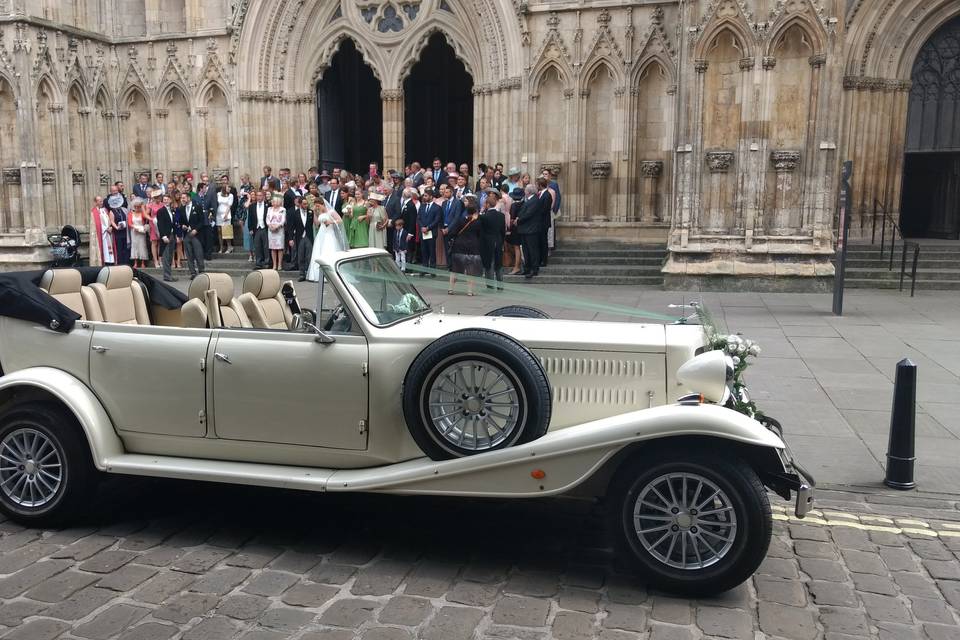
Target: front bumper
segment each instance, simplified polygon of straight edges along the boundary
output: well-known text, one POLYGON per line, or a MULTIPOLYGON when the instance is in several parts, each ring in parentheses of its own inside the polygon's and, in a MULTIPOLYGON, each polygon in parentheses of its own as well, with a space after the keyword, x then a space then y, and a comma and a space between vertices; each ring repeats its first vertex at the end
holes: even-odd
POLYGON ((792 497, 791 492, 795 492, 795 514, 797 518, 804 518, 812 507, 815 499, 815 489, 816 485, 814 477, 798 463, 788 443, 783 437, 781 424, 776 420, 765 415, 760 421, 769 429, 778 435, 785 444, 785 448, 778 451, 779 456, 784 469, 782 472, 765 472, 764 482, 788 500, 792 497))

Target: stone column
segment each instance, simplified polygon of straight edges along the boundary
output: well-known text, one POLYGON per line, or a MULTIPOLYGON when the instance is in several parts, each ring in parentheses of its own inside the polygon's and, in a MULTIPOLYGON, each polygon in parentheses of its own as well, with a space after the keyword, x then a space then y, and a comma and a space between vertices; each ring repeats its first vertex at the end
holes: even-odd
POLYGON ((640 223, 649 224, 662 221, 662 215, 658 206, 659 195, 658 190, 658 184, 663 172, 663 162, 659 160, 644 160, 639 163, 642 179, 642 206, 639 217, 640 223))
POLYGON ((381 91, 383 118, 383 171, 395 170, 402 171, 404 159, 404 97, 402 89, 386 89, 381 91))
POLYGON ((589 214, 589 219, 593 221, 607 221, 611 218, 609 209, 610 199, 608 180, 612 170, 612 163, 608 161, 593 161, 590 167, 592 181, 601 181, 591 190, 593 197, 585 203, 585 213, 589 214))
POLYGON ((793 150, 773 150, 769 156, 776 173, 776 188, 774 196, 774 207, 772 224, 768 228, 768 232, 772 235, 789 235, 796 232, 799 226, 795 204, 793 175, 799 165, 801 152, 793 150))
POLYGON ((725 230, 724 223, 725 214, 724 209, 724 187, 727 180, 727 175, 734 160, 735 155, 733 151, 720 150, 722 151, 707 151, 706 156, 706 161, 710 174, 709 198, 707 215, 702 228, 704 232, 719 233, 725 230))

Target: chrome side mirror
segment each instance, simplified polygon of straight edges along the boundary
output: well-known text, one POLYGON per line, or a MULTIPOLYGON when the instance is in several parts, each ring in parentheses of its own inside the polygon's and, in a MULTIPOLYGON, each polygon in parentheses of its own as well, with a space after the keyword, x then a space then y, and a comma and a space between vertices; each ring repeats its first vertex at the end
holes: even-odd
POLYGON ((320 344, 331 344, 336 341, 334 337, 326 333, 310 322, 303 322, 303 327, 308 330, 313 332, 315 335, 314 341, 320 344))

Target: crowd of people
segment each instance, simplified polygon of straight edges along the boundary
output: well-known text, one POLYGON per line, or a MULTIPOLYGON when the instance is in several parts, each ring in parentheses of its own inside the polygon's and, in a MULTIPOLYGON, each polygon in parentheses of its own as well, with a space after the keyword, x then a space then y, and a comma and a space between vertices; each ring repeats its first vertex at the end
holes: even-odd
MULTIPOLYGON (((246 252, 251 267, 299 271, 300 281, 320 279, 315 259, 323 253, 372 246, 389 250, 403 272, 418 264, 417 273, 434 278, 441 267, 450 269, 449 294, 455 291, 458 275, 484 277, 488 287, 502 288, 503 268, 532 279, 545 266, 553 243, 554 218, 560 214, 561 196, 556 177, 548 168, 535 178, 515 167, 481 164, 475 182, 467 164, 445 163, 436 157, 428 168, 416 162, 382 176, 377 164, 371 163, 365 172, 352 173, 339 167, 329 171, 311 167, 307 173, 294 174, 284 167, 276 176, 268 165, 255 183, 245 174, 235 186, 225 174, 213 182, 204 172, 195 185, 189 172, 166 182, 162 173, 140 174, 129 198, 122 182, 114 183, 106 196, 96 196, 91 212, 94 241, 102 265, 129 264, 135 268, 162 267, 164 280, 173 281, 172 269, 187 269, 194 278, 216 254, 246 252)), ((474 278, 467 278, 467 295, 475 295, 474 278)))

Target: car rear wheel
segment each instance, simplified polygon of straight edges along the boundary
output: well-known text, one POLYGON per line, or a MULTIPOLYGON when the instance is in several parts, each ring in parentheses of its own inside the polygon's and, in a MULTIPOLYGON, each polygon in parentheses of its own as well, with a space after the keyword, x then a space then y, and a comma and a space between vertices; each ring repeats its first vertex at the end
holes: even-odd
POLYGON ((655 459, 641 459, 648 465, 631 464, 619 472, 611 489, 610 524, 619 556, 641 573, 650 585, 662 590, 687 595, 715 594, 735 587, 750 577, 765 557, 772 531, 772 517, 766 491, 753 469, 743 461, 676 451, 660 452, 655 459))
POLYGON ((495 309, 485 314, 487 316, 518 318, 547 319, 551 318, 548 314, 536 308, 524 305, 510 305, 495 309))
POLYGON ((96 472, 92 465, 88 448, 74 417, 61 408, 32 403, 13 407, 0 416, 0 510, 16 521, 32 526, 51 526, 66 522, 87 502, 95 487, 96 472))
POLYGON ((430 344, 414 361, 406 375, 403 396, 404 415, 411 435, 424 452, 435 461, 501 449, 538 438, 548 430, 551 411, 550 390, 545 373, 539 361, 527 348, 505 335, 487 330, 473 329, 451 333, 430 344))

